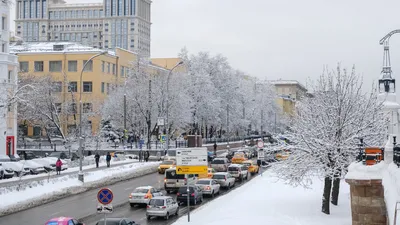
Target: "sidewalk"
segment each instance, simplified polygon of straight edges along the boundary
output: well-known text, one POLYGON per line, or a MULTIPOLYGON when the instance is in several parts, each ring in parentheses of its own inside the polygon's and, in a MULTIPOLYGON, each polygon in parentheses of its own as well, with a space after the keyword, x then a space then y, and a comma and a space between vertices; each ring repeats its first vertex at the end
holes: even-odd
MULTIPOLYGON (((14 177, 10 179, 6 179, 0 180, 0 188, 3 187, 18 185, 19 182, 36 181, 45 180, 49 178, 60 177, 66 176, 75 173, 79 171, 79 167, 73 167, 61 172, 61 175, 56 175, 56 173, 54 172, 46 173, 35 175, 30 175, 24 176, 20 179, 21 178, 14 177)), ((85 166, 82 168, 84 172, 90 172, 100 170, 106 168, 106 162, 100 162, 99 164, 99 168, 96 168, 96 164, 85 166)), ((127 160, 119 161, 111 161, 111 167, 134 163, 138 162, 138 160, 128 159, 127 160)))

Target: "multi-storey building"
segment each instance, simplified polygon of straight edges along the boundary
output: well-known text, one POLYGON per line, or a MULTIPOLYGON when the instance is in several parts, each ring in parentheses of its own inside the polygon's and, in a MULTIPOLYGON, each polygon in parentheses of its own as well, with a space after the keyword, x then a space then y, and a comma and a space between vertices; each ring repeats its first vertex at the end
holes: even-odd
POLYGON ((61 41, 76 42, 96 48, 113 50, 117 47, 135 52, 145 56, 150 56, 150 29, 151 25, 150 18, 151 0, 83 0, 82 2, 75 0, 17 0, 16 5, 16 13, 15 28, 16 36, 22 37, 24 42, 34 42, 47 41, 54 42, 61 41))
MULTIPOLYGON (((123 84, 126 78, 134 69, 132 62, 137 61, 137 54, 130 51, 119 48, 94 58, 82 71, 84 63, 91 57, 104 51, 99 49, 70 42, 44 43, 31 43, 15 43, 10 48, 11 53, 18 55, 20 70, 20 76, 28 75, 35 76, 43 76, 50 75, 53 80, 54 90, 54 94, 58 95, 59 102, 55 104, 71 104, 73 110, 63 112, 65 108, 60 108, 60 112, 63 116, 62 123, 63 134, 67 134, 72 129, 79 125, 79 103, 80 85, 80 74, 83 73, 83 84, 82 91, 83 113, 82 117, 90 127, 92 134, 98 131, 101 118, 99 114, 91 113, 99 110, 103 101, 106 99, 109 92, 113 88, 123 84)), ((33 121, 28 121, 31 123, 27 128, 24 135, 31 136, 36 136, 43 134, 42 128, 33 121)), ((166 70, 162 68, 150 64, 150 69, 155 73, 166 70)))
POLYGON ((277 101, 278 103, 281 107, 283 112, 289 115, 292 115, 294 111, 295 106, 295 102, 303 97, 307 96, 307 89, 301 84, 297 81, 293 80, 276 80, 272 81, 268 81, 275 86, 275 90, 278 97, 277 101))
POLYGON ((0 15, 1 19, 0 24, 0 155, 8 154, 7 155, 16 153, 15 149, 16 145, 17 135, 17 104, 13 104, 12 96, 14 95, 17 87, 17 56, 9 54, 10 13, 10 8, 11 1, 5 0, 0 0, 0 15))

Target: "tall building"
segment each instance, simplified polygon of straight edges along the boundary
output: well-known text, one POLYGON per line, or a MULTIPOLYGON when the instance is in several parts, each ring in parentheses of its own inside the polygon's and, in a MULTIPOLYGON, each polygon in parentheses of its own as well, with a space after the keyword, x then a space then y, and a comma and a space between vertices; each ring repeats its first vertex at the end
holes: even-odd
POLYGON ((281 108, 284 113, 288 115, 293 115, 295 107, 295 102, 303 97, 308 96, 307 89, 299 82, 295 80, 276 80, 272 81, 268 81, 275 86, 275 90, 278 98, 277 97, 277 102, 278 104, 281 108))
POLYGON ((6 155, 16 154, 15 146, 16 148, 17 134, 17 104, 13 104, 12 97, 16 90, 17 86, 17 56, 9 54, 10 13, 10 7, 11 1, 1 0, 0 3, 0 14, 1 18, 0 25, 0 93, 0 155, 8 154, 6 155))
POLYGON ((16 13, 15 28, 16 36, 20 37, 26 42, 44 42, 42 41, 57 42, 62 41, 75 42, 101 49, 108 49, 113 50, 118 47, 138 53, 144 56, 150 56, 151 4, 151 0, 85 0, 81 1, 75 0, 17 0, 16 5, 16 13))

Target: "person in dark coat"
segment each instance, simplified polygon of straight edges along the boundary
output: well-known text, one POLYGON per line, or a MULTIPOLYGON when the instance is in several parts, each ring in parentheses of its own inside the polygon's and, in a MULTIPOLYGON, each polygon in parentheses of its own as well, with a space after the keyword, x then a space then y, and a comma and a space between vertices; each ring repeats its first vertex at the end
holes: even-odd
POLYGON ((99 162, 100 156, 98 152, 96 152, 95 156, 96 168, 100 167, 99 166, 99 162))
POLYGON ((110 152, 107 152, 106 159, 107 167, 110 167, 111 156, 110 152))
POLYGON ((215 142, 213 146, 214 148, 214 156, 217 157, 217 143, 215 142))
POLYGON ((146 152, 145 159, 147 163, 150 155, 150 154, 149 150, 147 150, 146 152))

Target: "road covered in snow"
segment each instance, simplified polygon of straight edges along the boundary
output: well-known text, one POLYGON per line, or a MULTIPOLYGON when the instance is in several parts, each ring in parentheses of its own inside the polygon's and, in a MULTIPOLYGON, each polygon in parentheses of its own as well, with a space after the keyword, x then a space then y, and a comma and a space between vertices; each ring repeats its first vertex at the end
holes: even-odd
POLYGON ((267 171, 263 175, 256 178, 245 184, 241 187, 195 210, 191 215, 191 222, 187 223, 187 215, 183 216, 172 225, 180 225, 186 224, 197 225, 221 225, 244 224, 262 224, 285 225, 351 225, 350 194, 349 185, 343 181, 341 185, 341 192, 339 198, 339 206, 331 206, 331 215, 321 214, 321 200, 323 183, 319 179, 315 179, 311 188, 307 189, 289 186, 276 179, 272 173, 267 171))

